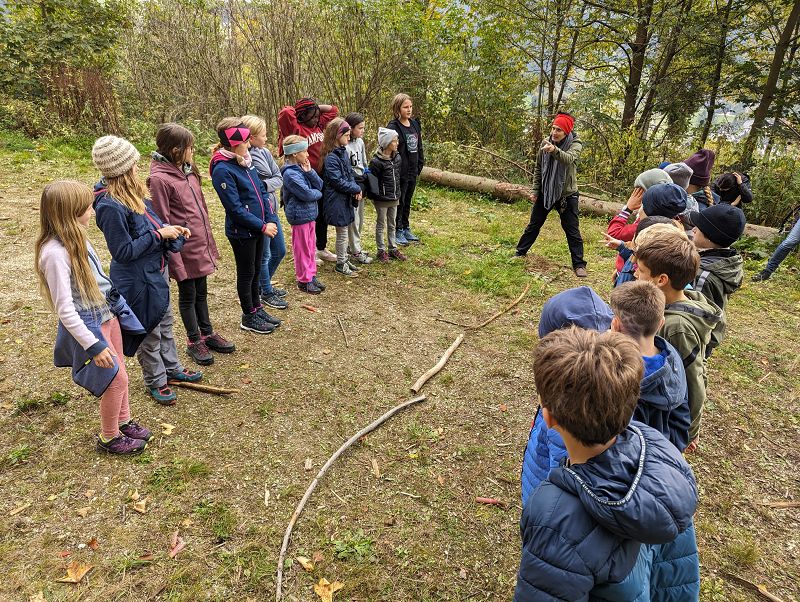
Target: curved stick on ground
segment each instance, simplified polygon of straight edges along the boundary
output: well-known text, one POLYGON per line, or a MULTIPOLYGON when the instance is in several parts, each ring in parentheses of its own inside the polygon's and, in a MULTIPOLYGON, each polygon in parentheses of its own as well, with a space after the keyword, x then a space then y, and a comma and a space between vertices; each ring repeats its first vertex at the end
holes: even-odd
POLYGON ((218 387, 204 384, 172 380, 168 380, 168 384, 172 386, 176 386, 213 394, 222 395, 229 395, 239 393, 239 389, 218 387))
POLYGON ((309 486, 294 512, 290 520, 285 533, 279 556, 277 569, 276 602, 280 601, 282 597, 282 583, 284 562, 291 534, 294 526, 311 495, 321 479, 338 457, 354 443, 367 434, 374 430, 400 411, 412 405, 426 400, 426 396, 422 395, 406 401, 396 406, 362 429, 345 442, 328 460, 323 466, 309 486))
POLYGON ((520 302, 525 296, 529 290, 530 286, 530 283, 528 283, 523 291, 517 299, 504 309, 496 313, 486 320, 480 324, 469 328, 476 330, 481 328, 487 325, 502 315, 508 312, 520 302))
POLYGON ((439 372, 447 362, 452 354, 457 349, 464 339, 466 333, 461 333, 447 350, 437 364, 425 373, 412 385, 411 390, 414 393, 418 393, 427 381, 439 372))

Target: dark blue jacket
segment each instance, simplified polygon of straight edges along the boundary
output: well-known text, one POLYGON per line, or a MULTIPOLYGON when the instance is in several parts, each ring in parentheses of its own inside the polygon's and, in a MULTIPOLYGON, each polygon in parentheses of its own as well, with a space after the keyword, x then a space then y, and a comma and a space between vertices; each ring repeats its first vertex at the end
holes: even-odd
POLYGON ((664 358, 664 364, 653 371, 648 371, 648 362, 645 360, 645 373, 640 386, 640 395, 632 419, 641 422, 659 431, 681 452, 685 449, 689 441, 690 415, 686 377, 681 357, 673 346, 661 337, 655 336, 655 344, 664 358))
POLYGON ((619 255, 624 261, 623 266, 615 278, 614 287, 617 287, 626 282, 632 281, 636 279, 635 274, 635 264, 633 261, 634 252, 623 243, 619 245, 618 250, 619 255))
POLYGON ((326 223, 338 227, 347 226, 354 221, 354 213, 352 201, 352 196, 362 191, 355 179, 354 173, 350 164, 349 156, 345 146, 340 146, 333 149, 325 158, 323 172, 323 212, 326 223))
POLYGON ((278 218, 271 210, 267 192, 254 166, 247 168, 239 165, 236 159, 228 159, 218 153, 212 157, 210 168, 213 186, 225 210, 225 233, 228 238, 243 239, 261 236, 266 223, 278 223, 278 218))
POLYGON ((103 233, 112 258, 110 266, 109 275, 114 286, 125 299, 147 333, 160 323, 169 306, 169 286, 163 275, 167 266, 169 253, 180 252, 184 240, 182 236, 177 239, 165 241, 156 231, 165 225, 153 210, 149 199, 145 199, 145 214, 141 215, 129 209, 112 197, 105 188, 105 184, 102 180, 95 187, 95 200, 94 205, 97 225, 103 233))
POLYGON ((690 529, 699 496, 692 471, 679 452, 658 432, 643 424, 632 422, 608 450, 583 464, 555 468, 524 505, 521 521, 522 553, 514 600, 518 602, 610 600, 622 601, 656 599, 696 600, 699 594, 699 571, 693 537, 679 537, 690 529), (660 544, 674 544, 678 539, 683 549, 677 550, 660 544), (658 544, 642 551, 642 544, 658 544))
MULTIPOLYGON (((100 368, 93 361, 93 356, 109 346, 102 334, 101 312, 85 310, 78 312, 85 325, 98 339, 98 343, 85 351, 81 346, 63 325, 59 322, 56 340, 54 347, 54 365, 58 367, 71 367, 73 381, 98 397, 102 396, 119 371, 118 358, 113 358, 114 364, 113 368, 100 368), (92 348, 101 344, 102 348, 98 351, 92 348)), ((132 356, 146 334, 144 328, 125 300, 116 290, 112 289, 107 298, 109 309, 118 318, 123 342, 123 353, 128 356, 132 356)))
POLYGON ((301 225, 315 221, 318 216, 318 203, 322 196, 323 181, 313 169, 305 173, 299 165, 286 163, 281 170, 283 181, 283 186, 281 190, 281 197, 287 220, 291 225, 301 225))

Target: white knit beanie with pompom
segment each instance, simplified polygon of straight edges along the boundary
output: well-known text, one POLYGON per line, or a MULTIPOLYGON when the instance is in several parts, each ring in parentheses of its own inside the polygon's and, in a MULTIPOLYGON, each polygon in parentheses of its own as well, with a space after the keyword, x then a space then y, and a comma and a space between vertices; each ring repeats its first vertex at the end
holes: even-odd
POLYGON ((107 135, 97 139, 92 148, 92 158, 95 165, 104 177, 117 177, 126 173, 140 160, 140 152, 126 139, 111 135, 107 135))

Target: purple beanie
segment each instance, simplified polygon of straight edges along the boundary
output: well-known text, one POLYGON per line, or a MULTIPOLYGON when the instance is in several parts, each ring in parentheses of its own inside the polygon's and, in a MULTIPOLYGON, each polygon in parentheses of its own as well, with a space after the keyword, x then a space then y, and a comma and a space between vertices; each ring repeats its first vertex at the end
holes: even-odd
POLYGON ((711 175, 715 159, 715 153, 711 150, 705 149, 701 149, 683 162, 694 171, 689 181, 690 184, 702 187, 706 186, 710 183, 711 175))

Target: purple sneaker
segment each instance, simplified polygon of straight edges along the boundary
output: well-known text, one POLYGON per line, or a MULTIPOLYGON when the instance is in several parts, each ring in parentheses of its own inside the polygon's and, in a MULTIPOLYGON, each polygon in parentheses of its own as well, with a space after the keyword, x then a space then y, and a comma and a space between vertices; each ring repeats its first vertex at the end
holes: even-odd
POLYGON ((120 432, 128 438, 140 440, 147 442, 151 441, 154 437, 153 433, 148 429, 140 425, 137 422, 130 420, 123 424, 119 425, 120 432))
POLYGON ((100 436, 97 436, 97 447, 98 451, 104 452, 117 455, 133 455, 143 452, 147 446, 147 442, 143 440, 135 439, 129 437, 123 434, 121 434, 105 443, 100 436))

